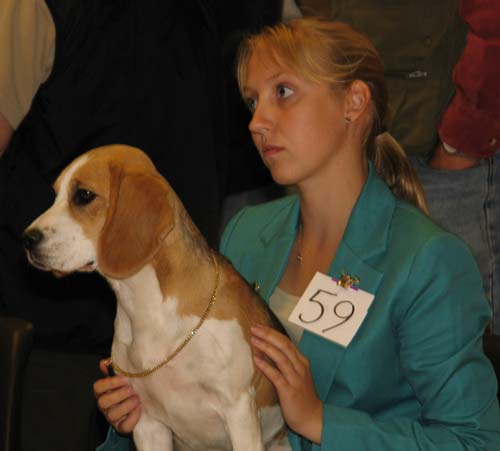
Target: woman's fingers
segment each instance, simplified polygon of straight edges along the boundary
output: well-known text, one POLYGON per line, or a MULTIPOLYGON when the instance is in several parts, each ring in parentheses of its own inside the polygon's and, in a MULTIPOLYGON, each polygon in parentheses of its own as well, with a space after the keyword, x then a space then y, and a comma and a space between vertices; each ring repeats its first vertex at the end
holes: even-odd
POLYGON ((254 355, 254 360, 255 364, 262 372, 273 384, 276 388, 279 393, 284 389, 288 382, 283 375, 281 371, 272 365, 264 359, 254 355))
POLYGON ((252 327, 252 342, 254 346, 263 352, 276 363, 281 370, 286 373, 285 376, 292 376, 293 371, 302 374, 302 368, 304 364, 304 360, 294 344, 290 340, 289 338, 277 331, 271 328, 263 326, 252 327))
POLYGON ((94 384, 94 389, 97 399, 97 403, 99 408, 107 420, 118 432, 126 434, 132 432, 139 419, 141 410, 140 405, 140 400, 125 378, 119 376, 116 377, 101 379, 94 384))
POLYGON ((139 399, 136 395, 130 397, 118 404, 113 404, 106 412, 106 417, 110 423, 114 425, 120 423, 140 405, 139 399))
POLYGON ((126 386, 130 386, 128 381, 125 377, 121 376, 116 376, 112 377, 108 377, 100 379, 95 382, 93 387, 95 396, 98 397, 102 395, 107 392, 118 389, 118 388, 126 386))
POLYGON ((122 403, 136 394, 130 385, 126 385, 119 388, 106 392, 98 397, 97 402, 100 409, 104 411, 109 409, 114 406, 122 403))
MULTIPOLYGON (((293 364, 287 355, 282 350, 267 342, 258 338, 252 337, 252 343, 255 348, 260 351, 271 360, 273 361, 279 371, 288 382, 292 381, 296 372, 296 370, 293 364)), ((266 362, 262 361, 268 366, 274 368, 266 362)), ((261 356, 255 356, 258 358, 261 356)))
POLYGON ((109 371, 108 370, 109 360, 101 360, 99 364, 99 368, 104 375, 108 376, 98 380, 94 384, 94 393, 97 399, 97 405, 109 423, 120 433, 127 434, 131 432, 139 420, 141 412, 140 400, 130 384, 127 378, 120 376, 115 376, 109 377, 109 371))
POLYGON ((309 362, 307 358, 301 354, 297 347, 284 335, 267 327, 260 326, 252 328, 252 345, 257 352, 254 358, 255 364, 276 388, 285 420, 290 428, 309 438, 313 437, 316 441, 321 437, 322 417, 322 403, 317 396, 309 362), (263 358, 259 355, 260 352, 270 360, 263 358))
POLYGON ((141 407, 140 403, 131 411, 130 411, 128 415, 118 424, 115 427, 119 433, 124 434, 128 434, 132 432, 135 426, 138 422, 141 414, 141 407))

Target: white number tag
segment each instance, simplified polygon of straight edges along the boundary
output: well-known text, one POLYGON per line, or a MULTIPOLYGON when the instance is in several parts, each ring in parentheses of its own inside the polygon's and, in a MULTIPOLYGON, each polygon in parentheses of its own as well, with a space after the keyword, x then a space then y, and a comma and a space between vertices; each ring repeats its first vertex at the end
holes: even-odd
POLYGON ((356 287, 344 288, 337 284, 336 280, 324 274, 317 272, 297 303, 288 320, 314 333, 341 345, 347 347, 363 321, 375 296, 356 287))

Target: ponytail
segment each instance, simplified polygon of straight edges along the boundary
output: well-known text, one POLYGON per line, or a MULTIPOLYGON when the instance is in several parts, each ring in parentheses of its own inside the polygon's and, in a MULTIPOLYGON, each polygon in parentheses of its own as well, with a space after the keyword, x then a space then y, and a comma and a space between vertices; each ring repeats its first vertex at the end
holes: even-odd
POLYGON ((392 136, 389 132, 384 132, 372 138, 371 143, 368 147, 368 157, 372 162, 376 171, 379 175, 392 191, 394 195, 415 205, 427 214, 429 214, 423 190, 415 170, 409 161, 404 151, 400 145, 392 136))

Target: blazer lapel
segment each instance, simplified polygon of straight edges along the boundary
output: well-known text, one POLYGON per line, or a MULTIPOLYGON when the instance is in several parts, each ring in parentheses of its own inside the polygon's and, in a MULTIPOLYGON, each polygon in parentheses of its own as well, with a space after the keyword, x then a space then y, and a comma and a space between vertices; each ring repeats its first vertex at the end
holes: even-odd
MULTIPOLYGON (((299 213, 299 202, 297 196, 291 196, 290 203, 287 207, 289 210, 284 216, 276 215, 264 229, 260 236, 261 255, 256 259, 262 263, 255 271, 256 278, 253 282, 258 285, 258 291, 267 303, 282 276, 287 263, 289 254, 295 238, 297 228, 299 213)), ((249 267, 255 267, 255 255, 248 256, 248 263, 249 267)))
MULTIPOLYGON (((363 290, 375 295, 374 303, 376 301, 376 292, 383 278, 383 274, 370 264, 370 260, 384 252, 386 248, 389 230, 395 206, 395 199, 387 187, 378 177, 370 164, 370 173, 364 188, 351 214, 348 225, 329 271, 329 275, 338 279, 344 273, 358 277, 360 281, 357 286, 363 290)), ((336 372, 348 348, 342 346, 311 333, 305 331, 298 347, 309 359, 319 398, 325 401, 333 383, 336 372)), ((367 321, 366 317, 352 340, 362 340, 367 321)))

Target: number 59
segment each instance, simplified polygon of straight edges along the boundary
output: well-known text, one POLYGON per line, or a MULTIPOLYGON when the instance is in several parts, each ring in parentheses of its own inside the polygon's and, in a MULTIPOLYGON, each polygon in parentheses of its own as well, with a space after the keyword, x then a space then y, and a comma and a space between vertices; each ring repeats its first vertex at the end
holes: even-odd
MULTIPOLYGON (((324 303, 327 303, 330 298, 338 297, 337 293, 333 293, 322 289, 316 291, 312 297, 308 301, 316 304, 319 310, 317 316, 311 319, 305 319, 301 312, 298 317, 301 322, 308 324, 319 321, 325 313, 325 307, 324 303)), ((323 333, 340 326, 348 321, 353 315, 355 311, 355 308, 352 302, 347 300, 336 301, 333 307, 332 312, 333 315, 341 320, 337 323, 322 330, 323 333), (346 313, 343 311, 347 309, 346 313)))

